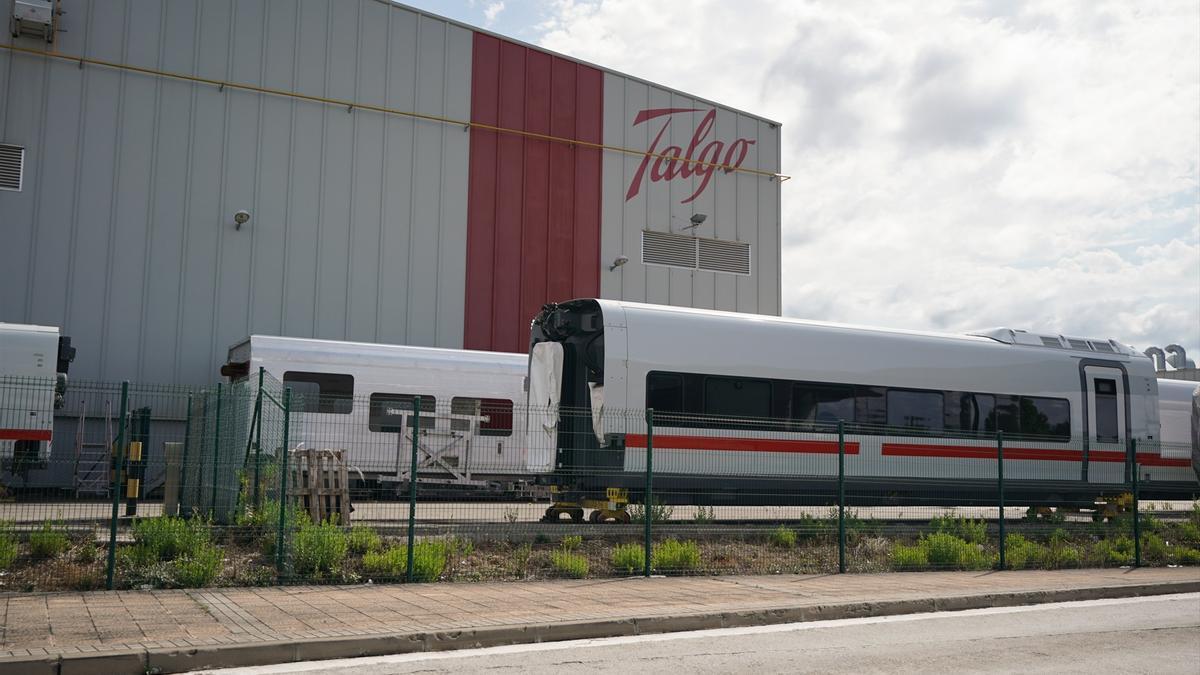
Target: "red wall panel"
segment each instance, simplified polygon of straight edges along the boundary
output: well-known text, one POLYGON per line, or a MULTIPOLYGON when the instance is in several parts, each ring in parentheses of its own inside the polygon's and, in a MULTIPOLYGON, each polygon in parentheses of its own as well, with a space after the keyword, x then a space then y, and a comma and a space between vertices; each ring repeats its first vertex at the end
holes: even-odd
MULTIPOLYGON (((526 352, 531 319, 543 303, 599 294, 600 187, 601 151, 536 138, 472 127, 469 169, 467 266, 464 347, 471 349, 526 352)), ((602 141, 603 74, 599 70, 476 32, 473 45, 472 122, 596 143, 602 141)))

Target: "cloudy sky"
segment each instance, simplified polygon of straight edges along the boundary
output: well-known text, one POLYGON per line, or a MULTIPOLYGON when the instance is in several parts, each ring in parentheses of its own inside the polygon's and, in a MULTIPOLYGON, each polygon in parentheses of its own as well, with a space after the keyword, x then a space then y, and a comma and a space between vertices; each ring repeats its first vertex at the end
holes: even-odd
POLYGON ((1193 0, 1142 2, 988 0, 902 3, 777 0, 408 0, 408 4, 783 122, 783 172, 794 178, 782 185, 784 315, 823 320, 954 332, 999 325, 1055 333, 1118 339, 1140 348, 1178 342, 1200 359, 1200 4, 1193 0))

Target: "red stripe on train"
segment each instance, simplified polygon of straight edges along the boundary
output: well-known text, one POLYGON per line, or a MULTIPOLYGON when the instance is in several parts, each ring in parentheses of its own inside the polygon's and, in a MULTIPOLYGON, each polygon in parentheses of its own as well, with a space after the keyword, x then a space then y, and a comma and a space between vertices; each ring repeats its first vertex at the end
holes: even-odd
POLYGON ((21 441, 25 440, 40 441, 51 441, 52 432, 48 430, 16 429, 0 429, 0 440, 8 440, 21 441))
MULTIPOLYGON (((716 450, 731 451, 831 454, 838 454, 838 443, 833 441, 761 439, 730 437, 710 437, 656 434, 653 438, 654 449, 716 450)), ((627 434, 626 439, 626 447, 635 448, 645 448, 647 444, 647 435, 635 434, 627 434)), ((845 442, 845 454, 852 455, 859 454, 859 442, 845 442)))
MULTIPOLYGON (((882 455, 889 456, 952 458, 996 459, 997 450, 993 447, 884 443, 882 449, 882 455)), ((1082 450, 1035 448, 1005 448, 1004 459, 1081 462, 1083 458, 1082 450)), ((1145 466, 1190 467, 1190 460, 1186 458, 1164 458, 1157 455, 1140 453, 1137 456, 1139 464, 1145 466)), ((1089 452, 1089 462, 1123 463, 1126 458, 1125 453, 1118 451, 1106 451, 1096 450, 1089 452)))

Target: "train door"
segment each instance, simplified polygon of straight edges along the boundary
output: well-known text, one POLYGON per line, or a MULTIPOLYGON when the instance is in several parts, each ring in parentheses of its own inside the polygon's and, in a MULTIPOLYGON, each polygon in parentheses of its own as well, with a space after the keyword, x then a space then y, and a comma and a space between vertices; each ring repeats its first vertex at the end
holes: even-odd
POLYGON ((1084 365, 1083 378, 1085 388, 1086 430, 1082 467, 1082 480, 1100 483, 1114 483, 1125 482, 1124 462, 1096 462, 1097 458, 1120 453, 1123 457, 1127 448, 1127 385, 1125 372, 1119 368, 1093 365, 1084 365))

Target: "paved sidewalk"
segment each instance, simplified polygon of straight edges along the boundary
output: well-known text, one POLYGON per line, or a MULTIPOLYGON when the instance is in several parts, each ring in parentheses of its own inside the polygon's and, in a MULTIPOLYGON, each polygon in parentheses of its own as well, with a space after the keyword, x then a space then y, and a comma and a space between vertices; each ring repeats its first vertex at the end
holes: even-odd
POLYGON ((307 586, 256 588, 0 595, 0 672, 174 672, 208 666, 229 666, 311 659, 729 626, 1132 595, 1200 591, 1200 568, 1146 568, 1136 569, 997 572, 949 572, 839 575, 655 578, 569 581, 318 587, 307 586))

